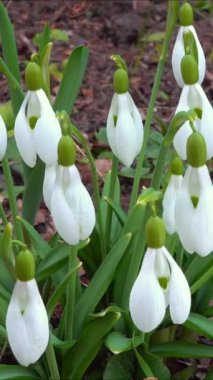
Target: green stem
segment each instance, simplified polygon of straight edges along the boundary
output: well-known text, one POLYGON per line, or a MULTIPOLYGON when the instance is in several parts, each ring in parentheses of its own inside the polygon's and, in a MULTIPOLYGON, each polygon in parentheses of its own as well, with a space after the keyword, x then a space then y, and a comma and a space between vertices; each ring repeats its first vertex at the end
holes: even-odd
POLYGON ((153 174, 152 180, 150 186, 157 190, 159 189, 162 178, 163 170, 164 172, 165 162, 167 157, 168 151, 168 147, 165 147, 165 146, 162 141, 158 157, 153 174))
MULTIPOLYGON (((112 167, 110 180, 109 195, 109 199, 113 201, 115 189, 116 185, 118 169, 118 159, 113 155, 112 167)), ((107 252, 110 245, 110 235, 111 231, 112 215, 112 210, 111 206, 107 203, 106 219, 105 230, 105 236, 106 252, 107 252)))
POLYGON ((102 257, 105 257, 106 253, 105 244, 105 238, 104 231, 103 222, 101 214, 101 203, 99 190, 98 181, 97 171, 95 161, 88 146, 87 142, 79 130, 73 124, 72 126, 72 130, 74 134, 80 142, 85 150, 87 156, 89 161, 92 177, 92 181, 95 198, 97 216, 97 220, 99 228, 100 238, 101 249, 102 257))
POLYGON ((51 380, 60 380, 60 376, 58 368, 57 363, 53 346, 50 340, 49 341, 46 351, 46 355, 49 368, 51 376, 51 380))
POLYGON ((146 120, 144 130, 144 138, 143 145, 138 158, 133 185, 130 204, 130 210, 136 202, 137 198, 140 181, 141 169, 143 164, 145 153, 147 146, 148 138, 150 127, 152 120, 154 111, 154 107, 160 85, 161 79, 166 61, 169 46, 174 26, 176 22, 179 4, 178 0, 169 0, 168 5, 167 21, 166 26, 165 37, 162 49, 162 52, 159 61, 152 90, 151 96, 148 108, 146 120))
MULTIPOLYGON (((76 283, 76 277, 78 274, 78 272, 74 271, 70 279, 69 284, 67 288, 67 292, 66 313, 65 334, 67 340, 71 340, 73 337, 74 314, 75 297, 76 283)), ((72 246, 71 249, 69 257, 69 271, 74 266, 76 265, 78 261, 77 256, 77 246, 72 246)))
POLYGON ((9 198, 10 208, 12 213, 15 230, 17 239, 23 241, 23 233, 22 228, 20 223, 17 219, 18 213, 18 209, 17 205, 16 198, 12 176, 8 159, 6 155, 5 156, 2 161, 2 165, 5 179, 6 180, 8 196, 9 198))
POLYGON ((101 203, 99 190, 98 181, 97 171, 94 159, 92 155, 90 150, 86 144, 84 147, 86 153, 89 160, 92 177, 93 190, 94 190, 97 215, 97 219, 99 227, 100 237, 100 241, 101 247, 102 257, 105 257, 106 253, 106 248, 104 231, 103 222, 101 214, 101 203))
POLYGON ((6 226, 8 222, 7 219, 4 209, 2 203, 0 203, 0 216, 3 222, 3 225, 6 226))

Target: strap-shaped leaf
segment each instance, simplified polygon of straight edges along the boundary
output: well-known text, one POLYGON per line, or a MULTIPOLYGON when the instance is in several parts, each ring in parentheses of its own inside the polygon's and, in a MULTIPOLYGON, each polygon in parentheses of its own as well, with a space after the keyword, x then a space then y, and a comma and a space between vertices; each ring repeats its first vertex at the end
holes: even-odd
POLYGON ((42 379, 31 369, 22 367, 18 365, 2 365, 4 364, 0 365, 0 380, 37 380, 42 379))
POLYGON ((61 82, 54 106, 54 109, 57 111, 65 110, 69 114, 71 113, 76 99, 84 76, 87 64, 88 56, 88 49, 83 46, 79 46, 73 50, 68 61, 65 73, 61 82))
POLYGON ((183 341, 180 341, 176 342, 171 342, 159 344, 154 345, 150 347, 150 351, 157 354, 161 356, 180 358, 187 358, 191 359, 195 358, 212 358, 213 356, 213 347, 201 344, 185 342, 183 341))

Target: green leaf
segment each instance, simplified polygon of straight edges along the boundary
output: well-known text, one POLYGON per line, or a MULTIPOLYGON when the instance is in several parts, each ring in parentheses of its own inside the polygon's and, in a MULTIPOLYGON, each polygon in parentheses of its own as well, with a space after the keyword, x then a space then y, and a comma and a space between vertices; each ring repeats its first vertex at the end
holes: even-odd
POLYGON ((83 46, 79 46, 73 50, 68 61, 64 75, 60 85, 59 89, 54 106, 54 109, 57 111, 65 110, 69 114, 71 113, 76 99, 84 76, 87 64, 88 56, 88 49, 83 46))
POLYGON ((197 366, 195 363, 194 365, 190 365, 182 370, 182 371, 177 372, 173 377, 172 380, 189 380, 195 377, 192 376, 195 375, 195 374, 197 370, 197 366))
POLYGON ((206 283, 212 275, 213 261, 213 255, 209 255, 205 257, 201 257, 197 255, 195 255, 192 259, 186 270, 185 269, 185 274, 189 282, 191 289, 192 293, 193 293, 206 283))
POLYGON ((66 292, 67 286, 73 273, 78 270, 81 266, 81 263, 78 264, 71 268, 70 269, 68 273, 57 287, 49 299, 47 304, 46 307, 47 312, 49 317, 50 317, 54 310, 55 306, 60 299, 61 295, 62 295, 66 292))
POLYGON ((162 197, 162 192, 154 189, 155 188, 146 188, 148 189, 144 189, 142 193, 138 198, 137 203, 140 204, 138 203, 145 205, 152 202, 155 202, 161 199, 162 197))
POLYGON ((54 348, 64 350, 71 348, 76 342, 76 340, 71 340, 63 341, 59 339, 53 334, 51 334, 51 341, 54 347, 54 348))
POLYGON ((75 316, 74 320, 76 321, 75 328, 76 336, 80 333, 83 323, 88 314, 93 312, 96 306, 99 302, 105 293, 113 279, 118 265, 128 246, 130 242, 132 235, 129 233, 119 239, 119 240, 112 248, 97 270, 94 276, 78 302, 75 309, 75 316))
POLYGON ((67 262, 70 251, 70 246, 66 244, 63 244, 51 250, 48 254, 38 265, 36 273, 36 278, 38 282, 43 280, 50 276, 54 273, 61 269, 67 262))
POLYGON ((6 329, 2 326, 0 324, 0 342, 1 344, 5 342, 7 339, 7 334, 6 329))
POLYGON ((63 30, 59 29, 52 29, 50 33, 50 37, 52 41, 60 41, 67 42, 69 39, 67 32, 63 30))
POLYGON ((49 99, 51 98, 50 85, 50 59, 52 47, 52 43, 48 43, 43 49, 40 58, 39 62, 41 67, 43 80, 43 89, 47 95, 49 99))
POLYGON ((18 217, 18 219, 22 224, 23 225, 27 235, 31 242, 36 254, 37 255, 41 258, 44 259, 47 254, 50 250, 51 248, 48 244, 41 236, 32 226, 29 222, 24 219, 20 217, 18 217))
MULTIPOLYGON (((2 44, 3 56, 5 63, 15 79, 20 83, 20 74, 19 69, 17 49, 16 44, 13 27, 8 15, 7 11, 1 0, 0 5, 0 29, 2 44)), ((23 100, 23 94, 16 88, 10 83, 9 84, 10 100, 11 98, 14 114, 16 115, 19 110, 21 104, 23 100)))
POLYGON ((180 358, 198 359, 199 358, 212 358, 213 356, 213 347, 201 344, 196 344, 183 341, 179 341, 177 342, 165 343, 151 346, 150 351, 157 354, 161 356, 180 358))
MULTIPOLYGON (((106 339, 105 344, 108 349, 113 353, 115 354, 119 354, 123 352, 128 351, 133 349, 133 342, 132 338, 129 338, 123 335, 122 333, 116 331, 111 333, 110 333, 106 339)), ((144 342, 144 338, 141 336, 137 336, 139 337, 134 337, 134 346, 136 347, 144 342)))
MULTIPOLYGON (((156 355, 153 354, 145 351, 143 347, 140 351, 143 360, 149 368, 149 369, 153 375, 153 377, 155 377, 159 379, 160 380, 169 380, 171 379, 171 375, 169 370, 165 364, 164 364, 163 360, 156 355)), ((144 371, 143 371, 146 376, 147 376, 144 371)))
POLYGON ((139 353, 134 346, 134 352, 137 359, 139 365, 143 373, 144 373, 146 377, 154 377, 154 376, 151 369, 144 359, 139 353))
POLYGON ((126 219, 126 214, 120 205, 115 204, 111 199, 105 196, 104 199, 111 207, 116 215, 122 227, 124 226, 126 219))
POLYGON ((31 369, 22 367, 18 365, 6 365, 2 364, 1 366, 0 364, 0 380, 17 380, 15 379, 24 380, 37 380, 42 379, 31 369))
POLYGON ((156 42, 163 41, 165 37, 165 32, 155 32, 157 33, 153 33, 145 37, 144 38, 145 41, 148 42, 156 42))
POLYGON ((124 353, 112 357, 108 362, 105 370, 103 376, 103 380, 132 380, 134 377, 134 372, 135 368, 134 367, 134 363, 132 353, 124 353))
POLYGON ((103 143, 108 145, 108 141, 106 131, 106 127, 101 127, 103 128, 100 128, 98 132, 95 133, 95 136, 97 140, 103 143))
POLYGON ((35 215, 36 217, 36 212, 42 196, 43 183, 45 166, 43 162, 39 159, 38 158, 36 165, 33 169, 27 182, 23 200, 23 218, 25 219, 32 224, 34 223, 35 215))
POLYGON ((104 341, 105 336, 107 335, 113 326, 118 320, 120 317, 120 313, 111 311, 104 315, 103 317, 97 318, 89 323, 85 329, 77 342, 66 354, 62 371, 62 378, 69 380, 73 379, 78 380, 82 379, 83 375, 88 367, 94 359, 98 353, 104 341), (72 360, 69 359, 72 358, 72 360))
POLYGON ((191 330, 195 331, 202 335, 211 339, 213 339, 213 321, 208 319, 201 315, 194 313, 190 313, 190 314, 187 320, 184 324, 185 326, 191 330))
POLYGON ((204 378, 203 380, 212 380, 213 378, 213 370, 212 370, 209 372, 208 373, 204 378))
POLYGON ((50 41, 50 28, 48 24, 47 23, 44 27, 43 31, 40 33, 38 33, 34 36, 33 41, 34 44, 39 46, 38 52, 40 56, 42 54, 45 47, 50 41))

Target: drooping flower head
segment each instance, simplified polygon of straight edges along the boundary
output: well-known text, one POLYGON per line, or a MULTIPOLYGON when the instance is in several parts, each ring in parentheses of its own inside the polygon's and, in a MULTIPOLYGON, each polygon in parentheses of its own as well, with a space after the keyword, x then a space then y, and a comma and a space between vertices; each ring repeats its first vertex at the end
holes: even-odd
POLYGON ((202 256, 208 255, 213 249, 213 189, 211 180, 206 163, 206 157, 207 157, 205 140, 199 132, 195 132, 187 139, 187 159, 189 164, 176 197, 175 214, 175 224, 180 240, 187 252, 191 253, 195 252, 202 256))
POLYGON ((143 123, 140 114, 133 101, 133 100, 128 91, 129 85, 128 72, 123 68, 118 68, 114 74, 114 87, 115 93, 113 96, 107 121, 107 136, 110 147, 115 156, 127 167, 131 166, 135 158, 141 150, 143 139, 143 123))
POLYGON ((163 200, 163 218, 167 232, 172 235, 175 231, 176 233, 175 218, 175 207, 177 194, 182 182, 183 178, 183 166, 182 162, 179 157, 176 157, 173 161, 171 167, 171 174, 168 185, 165 192, 163 200))
POLYGON ((184 86, 184 81, 181 70, 181 63, 183 56, 187 53, 193 53, 198 65, 199 75, 198 81, 200 85, 203 81, 205 75, 206 65, 204 53, 202 47, 200 43, 195 29, 192 24, 193 24, 193 9, 189 3, 185 3, 180 7, 179 17, 179 21, 181 26, 179 30, 172 54, 172 63, 173 73, 176 80, 179 86, 182 87, 184 86))
POLYGON ((30 62, 27 67, 25 73, 25 78, 27 86, 29 90, 26 95, 24 100, 18 113, 15 122, 14 131, 16 143, 20 154, 26 164, 31 167, 35 166, 38 154, 42 161, 43 161, 48 165, 54 165, 57 161, 57 148, 58 142, 61 136, 61 129, 58 121, 47 97, 42 88, 42 78, 40 66, 34 62, 30 62))
POLYGON ((165 240, 165 229, 163 221, 158 217, 152 217, 147 221, 146 232, 146 238, 148 247, 144 257, 141 269, 131 291, 129 304, 131 317, 137 328, 143 332, 149 332, 156 328, 163 320, 167 306, 169 305, 171 318, 174 323, 183 324, 188 317, 191 304, 191 298, 189 286, 185 277, 182 271, 175 261, 164 246, 165 240))
MULTIPOLYGON (((213 109, 206 96, 202 88, 198 82, 198 67, 196 62, 194 58, 190 55, 185 55, 181 62, 181 70, 183 77, 185 85, 184 85, 176 111, 177 114, 180 111, 187 111, 192 109, 196 110, 198 117, 195 122, 195 126, 198 131, 202 134, 205 139, 206 144, 207 148, 207 159, 210 159, 213 155, 213 129, 212 125, 213 115, 213 109)), ((186 160, 186 149, 187 139, 192 132, 188 121, 186 121, 176 134, 173 142, 175 149, 180 157, 184 160, 186 160)))
POLYGON ((8 340, 13 353, 19 363, 24 366, 28 366, 31 364, 36 362, 45 351, 49 340, 49 329, 47 313, 38 289, 37 283, 34 278, 35 270, 34 260, 32 255, 27 249, 18 254, 15 267, 17 278, 7 312, 6 319, 6 325, 8 340))
POLYGON ((95 210, 90 195, 82 182, 78 170, 75 165, 75 145, 70 136, 64 136, 59 140, 58 151, 58 165, 54 167, 46 167, 43 191, 44 198, 51 212, 57 231, 66 242, 71 245, 76 245, 82 240, 88 238, 92 232, 95 224, 95 210))

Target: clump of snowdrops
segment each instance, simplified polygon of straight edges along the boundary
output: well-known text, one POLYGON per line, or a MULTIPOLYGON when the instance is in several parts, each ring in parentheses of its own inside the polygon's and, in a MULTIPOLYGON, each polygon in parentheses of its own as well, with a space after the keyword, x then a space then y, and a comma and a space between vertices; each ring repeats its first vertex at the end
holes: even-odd
MULTIPOLYGON (((213 247, 213 190, 208 164, 213 155, 213 110, 202 86, 205 73, 205 56, 193 24, 193 11, 190 3, 179 4, 179 0, 169 0, 165 37, 145 121, 144 122, 130 94, 129 75, 125 61, 118 55, 111 56, 115 63, 113 82, 114 91, 106 124, 106 134, 112 153, 112 170, 106 175, 102 192, 99 188, 95 161, 80 127, 72 123, 72 109, 86 69, 88 49, 82 46, 76 48, 71 53, 54 103, 51 96, 49 65, 52 45, 48 26, 41 34, 38 52, 31 57, 25 69, 26 94, 21 87, 17 53, 12 26, 4 6, 0 2, 0 27, 2 39, 3 56, 0 60, 0 69, 7 79, 15 122, 8 140, 4 114, 0 119, 0 155, 13 221, 9 223, 1 204, 0 210, 3 226, 1 233, 0 282, 0 330, 1 358, 9 345, 18 365, 0 365, 0 378, 55 379, 140 379, 146 377, 156 377, 162 380, 172 379, 165 359, 169 357, 180 358, 213 358, 213 347, 195 343, 196 336, 203 335, 207 338, 213 338, 211 315, 213 247), (159 151, 149 188, 141 187, 141 173, 145 158, 149 157, 147 146, 154 108, 172 35, 178 18, 180 27, 172 54, 172 68, 177 85, 181 88, 180 100, 165 132, 160 139, 159 151), (24 185, 22 214, 19 215, 15 190, 6 148, 14 139, 22 164, 24 185), (44 241, 33 226, 38 207, 42 197, 54 222, 56 232, 50 241, 44 241), (129 207, 126 212, 122 207, 119 171, 122 166, 135 168, 129 207), (91 169, 93 190, 89 193, 82 181, 76 160, 76 145, 85 151, 91 169), (82 282, 79 273, 81 266, 86 273, 88 284, 82 282), (59 310, 58 323, 53 325, 55 310, 59 310)), ((193 365, 188 373, 193 374, 196 369, 193 365)), ((179 372, 179 378, 187 378, 183 373, 179 372)))

